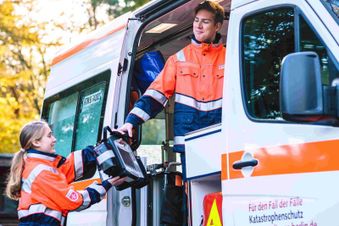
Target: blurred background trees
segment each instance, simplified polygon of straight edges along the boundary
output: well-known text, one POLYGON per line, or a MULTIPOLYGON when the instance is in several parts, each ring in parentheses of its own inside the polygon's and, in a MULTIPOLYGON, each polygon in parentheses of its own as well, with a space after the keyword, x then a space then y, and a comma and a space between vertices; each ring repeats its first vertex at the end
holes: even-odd
POLYGON ((0 120, 0 153, 14 153, 19 149, 18 136, 21 127, 30 120, 39 119, 44 93, 44 89, 49 73, 49 66, 55 51, 62 45, 73 41, 81 35, 96 29, 116 17, 128 11, 134 10, 150 0, 87 0, 65 1, 54 1, 58 4, 65 4, 57 17, 52 19, 43 19, 40 15, 46 10, 41 4, 48 2, 44 0, 23 0, 19 1, 11 0, 0 0, 0 107, 1 111, 0 120), (79 18, 78 14, 73 13, 74 9, 74 6, 80 14, 85 15, 83 19, 79 18), (73 4, 71 8, 69 4, 73 4))

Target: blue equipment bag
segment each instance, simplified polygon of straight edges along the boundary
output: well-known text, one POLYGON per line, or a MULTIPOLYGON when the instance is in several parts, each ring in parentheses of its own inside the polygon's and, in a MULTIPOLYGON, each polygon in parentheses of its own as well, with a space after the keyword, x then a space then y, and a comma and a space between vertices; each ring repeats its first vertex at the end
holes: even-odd
POLYGON ((141 92, 144 93, 149 86, 155 79, 164 67, 165 61, 160 51, 153 51, 151 52, 147 52, 136 62, 135 73, 135 78, 138 86, 141 92))

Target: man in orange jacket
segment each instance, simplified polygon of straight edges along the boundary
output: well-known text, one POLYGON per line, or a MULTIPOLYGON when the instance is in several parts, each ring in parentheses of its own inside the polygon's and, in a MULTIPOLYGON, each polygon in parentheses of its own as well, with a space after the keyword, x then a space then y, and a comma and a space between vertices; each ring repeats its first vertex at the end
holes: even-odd
POLYGON ((187 46, 168 59, 162 71, 156 79, 149 87, 144 94, 137 102, 126 118, 126 123, 117 130, 123 133, 128 132, 128 136, 132 137, 132 128, 156 116, 166 105, 170 97, 174 95, 175 104, 174 109, 174 145, 173 150, 180 153, 183 166, 183 175, 185 179, 185 160, 184 135, 189 132, 221 122, 222 97, 225 55, 226 50, 221 41, 221 35, 217 32, 221 29, 224 18, 224 10, 218 3, 211 1, 204 1, 195 8, 195 18, 193 24, 193 30, 194 36, 191 43, 187 46))

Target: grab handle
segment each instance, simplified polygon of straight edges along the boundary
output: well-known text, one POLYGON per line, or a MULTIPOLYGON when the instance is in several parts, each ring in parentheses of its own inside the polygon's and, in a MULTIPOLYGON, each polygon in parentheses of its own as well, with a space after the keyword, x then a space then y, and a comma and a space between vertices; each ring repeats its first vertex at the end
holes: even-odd
POLYGON ((258 165, 258 160, 254 159, 250 160, 248 160, 242 161, 242 160, 234 162, 233 164, 233 168, 238 170, 243 168, 246 167, 250 167, 248 166, 254 167, 258 165))

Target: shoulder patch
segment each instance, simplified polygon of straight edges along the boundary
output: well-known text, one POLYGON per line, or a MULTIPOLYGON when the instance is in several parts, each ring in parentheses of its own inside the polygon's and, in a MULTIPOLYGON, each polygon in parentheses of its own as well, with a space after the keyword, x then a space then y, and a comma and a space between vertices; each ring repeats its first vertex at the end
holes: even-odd
POLYGON ((79 198, 79 194, 75 191, 72 189, 71 189, 67 192, 66 196, 69 200, 73 201, 77 201, 79 198))

